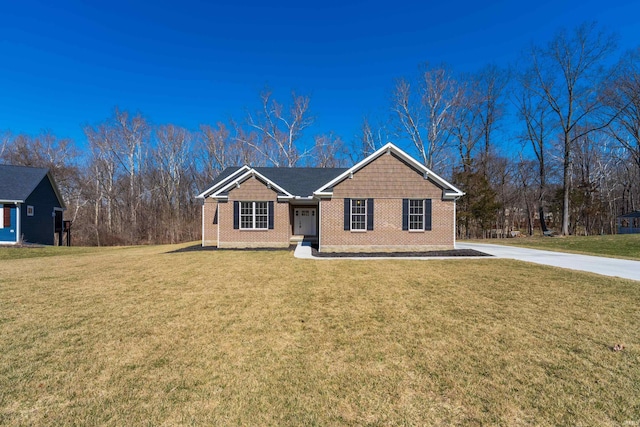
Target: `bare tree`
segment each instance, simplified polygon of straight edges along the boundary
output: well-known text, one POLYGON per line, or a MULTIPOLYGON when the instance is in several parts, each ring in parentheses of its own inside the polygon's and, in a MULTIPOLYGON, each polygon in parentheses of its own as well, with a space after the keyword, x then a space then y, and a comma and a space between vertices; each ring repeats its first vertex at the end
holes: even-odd
POLYGON ((93 222, 96 243, 99 247, 104 240, 100 232, 104 227, 110 233, 114 233, 114 213, 116 209, 117 199, 116 181, 118 170, 118 161, 112 149, 115 138, 113 128, 104 123, 94 127, 85 125, 84 131, 89 143, 90 157, 88 166, 89 174, 92 178, 87 198, 93 201, 94 206, 93 215, 93 222))
POLYGON ((477 106, 479 120, 483 136, 484 146, 484 156, 488 157, 493 141, 492 136, 504 114, 504 102, 505 90, 509 81, 509 75, 505 70, 501 69, 495 65, 488 65, 472 76, 472 80, 476 91, 479 94, 477 106))
MULTIPOLYGON (((115 130, 115 141, 116 145, 112 148, 115 155, 121 164, 128 179, 128 198, 126 202, 128 208, 131 231, 135 233, 137 222, 137 209, 140 203, 141 185, 140 178, 142 174, 141 170, 143 166, 146 149, 145 145, 148 141, 150 129, 145 118, 139 113, 134 116, 125 111, 120 111, 117 107, 114 112, 113 122, 115 130)), ((132 243, 136 238, 133 234, 131 237, 132 243)))
POLYGON ((262 109, 257 113, 247 115, 247 126, 255 131, 255 135, 239 129, 237 137, 239 141, 257 151, 262 157, 275 166, 290 167, 296 166, 300 160, 310 153, 306 150, 302 150, 299 146, 299 140, 302 136, 304 130, 313 123, 313 119, 309 114, 309 97, 297 95, 294 91, 291 95, 291 103, 288 109, 271 97, 273 92, 266 90, 261 95, 262 109))
POLYGON ((347 163, 348 157, 347 149, 341 138, 330 133, 327 135, 317 135, 314 139, 314 146, 310 156, 312 160, 310 164, 316 167, 332 167, 345 167, 347 163))
POLYGON ((218 174, 228 167, 233 166, 240 166, 246 164, 254 165, 255 161, 255 151, 246 144, 239 141, 250 139, 250 136, 244 136, 240 138, 233 136, 225 124, 219 122, 215 127, 210 125, 201 125, 197 143, 199 156, 201 160, 201 169, 202 181, 200 184, 200 188, 211 183, 218 174))
MULTIPOLYGON (((465 171, 470 170, 479 144, 483 139, 485 135, 482 125, 481 109, 477 107, 482 104, 483 96, 473 83, 466 81, 462 95, 460 96, 451 132, 455 140, 462 167, 465 171)), ((484 166, 482 172, 485 173, 484 166)))
POLYGON ((2 131, 4 132, 0 132, 0 160, 4 159, 5 152, 7 149, 12 139, 12 137, 11 133, 7 131, 2 131))
POLYGON ((401 133, 409 139, 417 151, 424 165, 432 169, 435 159, 440 159, 440 153, 446 148, 450 137, 454 114, 460 100, 461 92, 457 82, 452 78, 452 74, 446 66, 431 68, 426 63, 422 69, 419 84, 413 85, 405 79, 398 80, 394 92, 392 109, 398 121, 401 133))
POLYGON ((373 153, 387 142, 386 129, 382 126, 372 126, 368 117, 364 117, 361 126, 361 132, 358 138, 359 145, 356 149, 356 156, 363 158, 368 156, 373 153))
POLYGON ((627 150, 637 169, 638 177, 640 181, 640 47, 624 55, 619 74, 605 93, 604 99, 613 109, 620 112, 613 124, 608 130, 613 137, 627 150))
POLYGON ((616 47, 615 36, 598 30, 596 24, 582 24, 569 34, 564 30, 560 31, 544 49, 533 45, 530 51, 532 62, 532 71, 534 78, 529 89, 547 103, 554 113, 558 126, 561 130, 563 146, 563 199, 562 234, 569 235, 570 187, 572 152, 575 141, 592 132, 607 127, 614 117, 602 118, 605 108, 598 95, 604 88, 611 75, 611 71, 605 71, 604 66, 616 47))
MULTIPOLYGON (((545 218, 545 207, 547 200, 548 146, 555 130, 552 115, 553 111, 548 103, 537 95, 535 91, 531 89, 534 76, 529 73, 524 73, 519 76, 521 90, 516 96, 515 102, 519 117, 524 124, 524 131, 521 137, 523 141, 531 147, 535 156, 537 173, 537 204, 541 230, 544 234, 547 230, 545 218)), ((529 176, 522 171, 521 176, 529 176)))
POLYGON ((155 173, 151 175, 154 179, 148 186, 156 189, 160 195, 161 207, 158 214, 161 218, 159 224, 166 238, 161 238, 171 243, 175 243, 182 240, 182 233, 187 228, 183 211, 191 197, 190 193, 192 189, 189 181, 193 178, 190 174, 192 159, 192 141, 191 134, 184 128, 170 124, 157 127, 155 131, 156 141, 156 146, 152 156, 154 165, 155 173))

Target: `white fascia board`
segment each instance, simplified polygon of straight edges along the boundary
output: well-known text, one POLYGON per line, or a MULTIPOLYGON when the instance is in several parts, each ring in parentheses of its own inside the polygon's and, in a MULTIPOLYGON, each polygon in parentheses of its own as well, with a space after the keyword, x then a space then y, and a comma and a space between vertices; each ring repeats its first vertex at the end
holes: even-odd
POLYGON ((315 196, 326 197, 332 194, 326 190, 346 178, 382 155, 387 152, 392 152, 420 171, 424 174, 426 173, 428 177, 439 184, 447 190, 451 190, 456 198, 465 194, 447 181, 417 161, 392 143, 388 143, 328 183, 324 185, 314 192, 315 196))
POLYGON ((314 192, 314 196, 318 198, 328 198, 332 197, 333 193, 329 192, 314 192))
POLYGON ((262 181, 270 185, 272 189, 276 189, 278 191, 284 193, 288 197, 293 198, 294 196, 284 189, 258 172, 254 169, 250 169, 249 171, 229 182, 223 187, 219 189, 209 197, 218 197, 220 193, 226 192, 232 187, 238 183, 248 178, 253 176, 258 178, 262 181))
POLYGON ((443 191, 443 199, 451 199, 456 200, 461 197, 467 194, 457 189, 456 190, 458 191, 451 192, 447 191, 443 191))
POLYGON ((203 199, 213 192, 221 186, 224 185, 238 175, 248 170, 250 170, 249 166, 245 165, 224 179, 208 189, 196 196, 196 199, 203 199))
POLYGON ((11 204, 24 203, 24 200, 10 200, 0 199, 0 204, 11 204))

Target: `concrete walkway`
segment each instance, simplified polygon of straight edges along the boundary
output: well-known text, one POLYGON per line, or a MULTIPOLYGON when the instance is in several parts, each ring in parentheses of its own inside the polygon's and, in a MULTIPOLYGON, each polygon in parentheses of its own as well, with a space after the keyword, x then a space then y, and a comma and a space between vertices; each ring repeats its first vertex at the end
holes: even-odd
POLYGON ((585 271, 608 276, 617 277, 640 281, 640 261, 629 260, 549 251, 509 246, 475 243, 459 242, 455 244, 457 249, 472 249, 492 255, 499 258, 513 259, 523 261, 575 270, 585 271))

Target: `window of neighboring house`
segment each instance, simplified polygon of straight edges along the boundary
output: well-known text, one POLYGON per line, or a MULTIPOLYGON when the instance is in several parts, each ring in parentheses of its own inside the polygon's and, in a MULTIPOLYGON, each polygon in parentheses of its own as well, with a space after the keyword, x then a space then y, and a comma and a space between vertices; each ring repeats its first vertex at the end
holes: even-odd
POLYGON ((8 204, 3 204, 5 205, 0 204, 0 228, 7 228, 11 227, 11 210, 12 206, 8 204))
POLYGON ((424 199, 419 200, 409 200, 409 231, 424 231, 424 199))
POLYGON ((268 202, 240 202, 240 229, 268 229, 268 202))
POLYGON ((366 230, 366 199, 351 199, 351 230, 366 230))

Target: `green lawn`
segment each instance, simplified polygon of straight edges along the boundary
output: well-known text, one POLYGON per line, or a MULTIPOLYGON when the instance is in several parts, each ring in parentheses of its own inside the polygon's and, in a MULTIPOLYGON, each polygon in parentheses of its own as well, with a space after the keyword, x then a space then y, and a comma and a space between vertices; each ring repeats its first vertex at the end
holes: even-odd
POLYGON ((0 247, 0 261, 6 260, 30 258, 36 258, 56 256, 85 254, 97 252, 104 252, 114 248, 81 247, 59 247, 34 245, 30 246, 15 246, 5 245, 0 247))
MULTIPOLYGON (((92 249, 71 254, 63 248, 50 248, 52 256, 0 260, 0 425, 372 425, 634 425, 640 422, 640 285, 635 282, 499 259, 414 261, 400 260, 340 261, 295 260, 290 252, 213 251, 174 253, 171 245, 128 248, 92 249), (609 347, 622 342, 626 350, 614 353, 609 347)), ((9 249, 27 254, 31 249, 9 249)))
POLYGON ((575 253, 640 260, 640 234, 627 234, 625 235, 581 236, 567 236, 543 237, 539 236, 502 239, 489 239, 478 241, 482 243, 487 243, 518 246, 530 248, 575 253))

